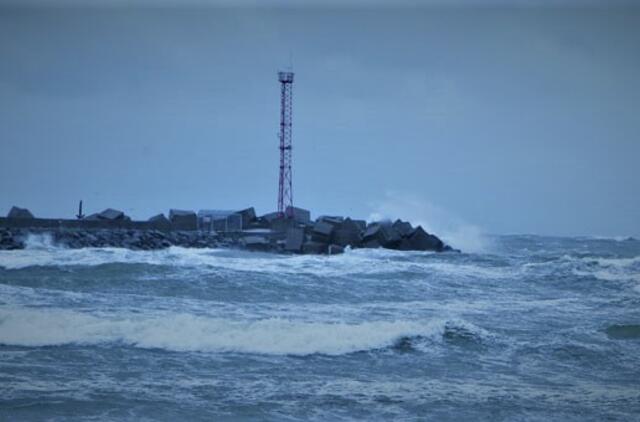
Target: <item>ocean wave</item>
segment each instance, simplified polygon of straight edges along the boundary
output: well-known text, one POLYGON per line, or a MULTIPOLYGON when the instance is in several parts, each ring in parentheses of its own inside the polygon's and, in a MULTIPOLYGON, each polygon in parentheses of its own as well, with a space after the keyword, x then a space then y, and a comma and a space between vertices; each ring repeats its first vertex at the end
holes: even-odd
POLYGON ((243 251, 242 250, 171 247, 163 250, 149 251, 137 251, 120 248, 95 248, 69 249, 56 246, 44 240, 32 241, 30 249, 0 252, 0 269, 17 270, 33 267, 96 266, 108 264, 145 264, 149 265, 193 268, 205 272, 213 272, 224 270, 292 275, 305 274, 321 276, 332 276, 390 274, 402 272, 420 272, 474 278, 507 278, 513 275, 512 269, 465 262, 459 262, 463 257, 452 260, 450 256, 442 257, 432 252, 399 251, 380 249, 363 249, 349 250, 344 254, 332 256, 310 255, 281 255, 243 251))
POLYGON ((575 275, 583 277, 592 277, 602 281, 619 282, 629 282, 640 283, 640 257, 616 258, 594 257, 578 257, 564 256, 563 260, 569 263, 572 267, 571 272, 575 275))
POLYGON ((576 239, 580 239, 580 240, 584 239, 589 240, 612 241, 619 242, 632 242, 638 240, 632 236, 582 236, 580 237, 576 237, 576 239))
POLYGON ((569 255, 564 255, 561 259, 566 262, 586 264, 587 265, 597 265, 603 267, 628 268, 640 264, 640 256, 628 257, 623 258, 619 257, 614 258, 610 257, 585 256, 581 257, 577 257, 569 255))
POLYGON ((602 281, 615 281, 624 282, 631 281, 640 283, 640 273, 635 273, 615 272, 602 270, 596 271, 586 271, 574 270, 573 273, 578 276, 588 277, 590 276, 602 281))
POLYGON ((0 308, 0 344, 33 347, 72 344, 96 344, 119 343, 141 348, 156 348, 174 351, 227 352, 275 355, 309 355, 314 354, 339 355, 394 347, 403 339, 419 337, 441 340, 444 336, 470 332, 472 336, 487 337, 487 332, 461 320, 442 320, 420 321, 406 320, 384 321, 372 321, 357 323, 333 322, 312 322, 273 318, 256 320, 234 320, 176 313, 142 316, 133 314, 124 316, 95 315, 60 309, 0 308))

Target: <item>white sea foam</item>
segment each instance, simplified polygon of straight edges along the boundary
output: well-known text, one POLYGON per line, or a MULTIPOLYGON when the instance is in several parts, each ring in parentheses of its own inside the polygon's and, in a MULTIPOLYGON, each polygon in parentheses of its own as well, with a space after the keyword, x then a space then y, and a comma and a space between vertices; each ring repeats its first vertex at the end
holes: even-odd
POLYGON ((29 250, 49 250, 58 247, 54 242, 51 234, 47 233, 31 233, 26 236, 25 243, 25 248, 29 250))
POLYGON ((636 273, 620 272, 603 270, 589 271, 583 271, 575 269, 573 272, 576 275, 586 277, 591 276, 599 280, 608 281, 634 281, 640 283, 640 273, 636 273))
POLYGON ((54 247, 43 242, 45 246, 22 250, 6 251, 0 252, 0 267, 7 269, 20 269, 38 266, 95 266, 107 264, 143 264, 193 268, 205 272, 215 272, 223 270, 277 274, 305 274, 330 277, 352 275, 391 274, 408 271, 419 271, 443 275, 482 278, 504 278, 512 275, 509 269, 440 261, 436 259, 418 259, 432 256, 433 252, 407 252, 382 249, 364 249, 348 250, 345 254, 334 256, 304 255, 293 255, 289 256, 224 249, 202 249, 175 247, 154 251, 137 251, 120 248, 94 248, 72 249, 54 247))
MULTIPOLYGON (((357 323, 331 322, 308 322, 284 319, 236 320, 198 316, 181 313, 171 313, 152 315, 129 314, 125 316, 95 315, 60 309, 3 308, 0 311, 0 344, 26 346, 62 345, 72 343, 83 344, 122 343, 141 348, 160 348, 175 351, 231 352, 282 355, 301 355, 318 354, 337 355, 383 348, 391 346, 401 338, 418 336, 440 339, 449 323, 445 320, 421 321, 406 320, 388 321, 373 321, 357 323)), ((468 330, 475 330, 478 335, 484 335, 482 330, 461 321, 453 321, 455 325, 468 330)))
POLYGON ((446 243, 465 252, 472 253, 486 253, 497 249, 491 240, 480 227, 466 222, 440 207, 433 204, 417 195, 398 192, 386 192, 382 200, 372 204, 373 211, 367 220, 372 221, 401 218, 405 219, 416 225, 421 225, 425 230, 438 236, 446 243))
POLYGON ((568 255, 564 255, 562 258, 564 261, 577 263, 590 264, 596 264, 603 267, 608 267, 625 268, 633 266, 640 263, 640 256, 631 257, 625 258, 615 258, 593 257, 575 257, 568 255))
POLYGON ((621 242, 633 241, 636 239, 631 236, 586 236, 583 238, 587 239, 600 240, 606 240, 610 241, 621 242))
POLYGON ((599 265, 609 267, 613 267, 624 268, 636 265, 636 264, 640 264, 640 256, 629 258, 596 258, 594 259, 599 265))
MULTIPOLYGON (((577 266, 572 269, 572 273, 579 276, 588 277, 590 276, 602 281, 627 282, 640 283, 640 257, 620 258, 584 257, 577 258, 569 256, 563 256, 564 260, 577 266)), ((640 285, 635 284, 634 289, 638 290, 640 285)))

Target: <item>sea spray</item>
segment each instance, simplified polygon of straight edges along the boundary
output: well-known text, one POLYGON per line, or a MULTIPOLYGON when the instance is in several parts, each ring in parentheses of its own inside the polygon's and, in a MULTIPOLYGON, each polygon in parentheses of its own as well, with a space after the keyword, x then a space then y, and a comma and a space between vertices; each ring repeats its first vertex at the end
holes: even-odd
POLYGON ((373 210, 369 216, 367 221, 376 221, 385 219, 392 220, 403 218, 415 225, 420 225, 430 233, 437 233, 445 243, 464 252, 475 253, 487 253, 492 251, 496 248, 491 239, 480 227, 466 222, 447 211, 414 194, 395 192, 387 192, 382 200, 370 204, 373 210))

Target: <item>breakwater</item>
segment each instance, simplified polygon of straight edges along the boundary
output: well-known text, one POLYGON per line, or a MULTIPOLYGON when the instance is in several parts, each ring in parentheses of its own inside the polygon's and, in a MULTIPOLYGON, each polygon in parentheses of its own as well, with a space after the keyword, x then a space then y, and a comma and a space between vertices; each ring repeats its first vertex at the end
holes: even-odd
POLYGON ((145 221, 134 221, 121 211, 110 209, 78 219, 56 219, 36 218, 28 209, 13 207, 6 218, 0 218, 0 250, 24 249, 29 235, 47 235, 55 245, 72 248, 95 247, 119 247, 137 250, 154 250, 175 246, 201 248, 229 247, 270 252, 313 254, 341 254, 346 247, 357 248, 381 248, 401 250, 444 251, 454 251, 436 236, 428 233, 420 226, 415 227, 403 220, 370 222, 337 216, 322 216, 312 221, 309 211, 298 208, 290 210, 285 214, 273 213, 257 216, 253 207, 238 211, 202 211, 197 214, 193 211, 171 210, 168 218, 161 213, 145 221))

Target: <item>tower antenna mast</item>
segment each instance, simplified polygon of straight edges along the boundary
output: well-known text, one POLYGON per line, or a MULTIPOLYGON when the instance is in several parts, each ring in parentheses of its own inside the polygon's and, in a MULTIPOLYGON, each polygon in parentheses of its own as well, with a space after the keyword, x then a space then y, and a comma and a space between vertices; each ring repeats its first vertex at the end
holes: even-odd
POLYGON ((292 170, 291 171, 292 159, 292 87, 295 74, 291 71, 285 71, 283 72, 278 72, 278 78, 281 85, 281 97, 279 146, 280 152, 279 180, 278 199, 278 213, 283 216, 292 217, 293 209, 292 170))

